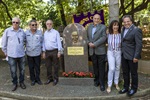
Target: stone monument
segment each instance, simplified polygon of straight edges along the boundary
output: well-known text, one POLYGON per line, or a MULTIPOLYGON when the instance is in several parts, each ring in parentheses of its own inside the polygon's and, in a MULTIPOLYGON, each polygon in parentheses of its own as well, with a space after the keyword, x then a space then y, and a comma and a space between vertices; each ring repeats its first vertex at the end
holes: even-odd
POLYGON ((64 54, 64 58, 65 72, 73 71, 77 71, 82 72, 80 71, 87 72, 89 71, 88 64, 88 57, 87 40, 87 34, 85 28, 81 25, 77 23, 72 23, 74 24, 70 24, 64 29, 63 33, 63 37, 64 41, 63 39, 64 54))
MULTIPOLYGON (((59 60, 60 60, 60 68, 63 73, 65 71, 64 64, 64 55, 62 50, 61 55, 61 56, 59 60)), ((58 31, 59 31, 62 45, 63 47, 63 31, 65 27, 66 26, 62 26, 62 25, 58 27, 58 31)))

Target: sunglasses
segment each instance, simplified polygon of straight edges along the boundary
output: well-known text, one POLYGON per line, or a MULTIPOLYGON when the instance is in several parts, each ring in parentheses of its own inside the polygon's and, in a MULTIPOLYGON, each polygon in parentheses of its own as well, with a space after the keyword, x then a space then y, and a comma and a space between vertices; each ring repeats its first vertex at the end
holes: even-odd
POLYGON ((37 24, 31 24, 31 26, 37 26, 37 24))
POLYGON ((14 24, 19 24, 19 22, 11 22, 14 24))

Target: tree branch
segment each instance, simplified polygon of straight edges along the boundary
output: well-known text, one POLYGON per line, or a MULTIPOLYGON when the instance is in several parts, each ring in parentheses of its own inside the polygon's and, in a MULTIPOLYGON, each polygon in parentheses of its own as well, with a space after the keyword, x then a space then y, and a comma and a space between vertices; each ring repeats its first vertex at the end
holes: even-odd
POLYGON ((64 8, 62 2, 59 0, 57 0, 57 4, 59 8, 60 13, 62 22, 64 26, 68 26, 67 25, 64 12, 64 8))
MULTIPOLYGON (((130 2, 124 9, 123 7, 125 6, 121 6, 120 8, 120 13, 119 11, 120 16, 122 13, 122 15, 129 14, 131 15, 132 14, 140 11, 148 7, 148 2, 149 4, 150 0, 143 0, 143 2, 139 5, 130 11, 126 13, 126 12, 122 10, 126 9, 126 8, 131 5, 128 5, 132 3, 130 2)), ((120 4, 122 5, 124 3, 120 4)), ((122 1, 123 0, 121 0, 121 1, 122 1)))
POLYGON ((121 20, 122 16, 127 15, 133 15, 135 13, 147 8, 148 7, 148 3, 150 3, 150 0, 143 0, 143 2, 139 5, 133 9, 132 9, 126 13, 125 10, 125 8, 129 7, 131 5, 128 5, 132 3, 130 2, 124 9, 124 3, 123 5, 124 0, 120 0, 121 5, 120 8, 120 12, 119 13, 120 17, 119 21, 122 22, 122 18, 121 20))
POLYGON ((124 1, 125 0, 120 0, 121 5, 119 9, 121 10, 119 11, 125 13, 124 4, 123 5, 124 1))
POLYGON ((0 0, 0 4, 1 2, 4 6, 6 10, 6 12, 10 20, 12 20, 12 18, 9 12, 7 5, 1 0, 0 0))
POLYGON ((123 6, 119 8, 120 10, 119 14, 120 12, 120 14, 124 13, 125 14, 126 13, 125 10, 126 9, 132 4, 132 0, 125 8, 124 6, 123 2, 124 3, 124 0, 120 0, 121 3, 122 1, 121 5, 123 6))
MULTIPOLYGON (((130 14, 138 12, 148 7, 148 2, 150 2, 150 0, 147 0, 146 2, 141 4, 126 14, 130 14)), ((144 0, 144 1, 145 1, 145 0, 144 0)))

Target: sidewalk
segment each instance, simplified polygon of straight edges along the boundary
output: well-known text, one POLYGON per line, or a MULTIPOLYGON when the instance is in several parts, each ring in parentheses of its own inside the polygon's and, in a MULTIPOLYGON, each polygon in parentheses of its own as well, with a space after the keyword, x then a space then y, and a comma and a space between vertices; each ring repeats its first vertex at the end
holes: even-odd
MULTIPOLYGON (((24 91, 20 87, 14 92, 11 91, 12 87, 11 77, 10 74, 10 70, 6 61, 2 61, 0 58, 0 100, 4 97, 8 98, 12 98, 16 100, 118 100, 116 99, 121 100, 119 99, 126 100, 130 99, 133 100, 146 100, 150 99, 150 75, 139 74, 139 87, 138 91, 135 95, 130 98, 124 94, 118 94, 118 92, 113 86, 112 91, 112 92, 108 94, 106 91, 102 92, 100 91, 99 87, 94 87, 93 85, 87 86, 79 86, 73 85, 75 86, 70 85, 66 85, 58 84, 55 86, 52 85, 52 83, 48 85, 40 85, 36 84, 35 86, 31 86, 30 83, 29 75, 28 66, 26 66, 25 79, 25 83, 27 87, 24 91), (139 99, 140 98, 142 99, 139 99)), ((43 83, 46 82, 46 68, 43 63, 41 66, 41 80, 43 83)), ((6 99, 9 100, 11 99, 6 99)))

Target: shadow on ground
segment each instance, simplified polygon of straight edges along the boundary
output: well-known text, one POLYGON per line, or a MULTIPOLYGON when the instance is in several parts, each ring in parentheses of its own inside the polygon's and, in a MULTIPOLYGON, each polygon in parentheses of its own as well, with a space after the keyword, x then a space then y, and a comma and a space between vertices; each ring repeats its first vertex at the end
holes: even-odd
MULTIPOLYGON (((150 99, 150 75, 146 75, 141 73, 139 75, 139 88, 137 93, 131 98, 127 97, 126 94, 120 95, 117 90, 113 87, 112 90, 112 92, 108 94, 106 91, 102 92, 100 91, 99 87, 95 87, 92 85, 88 86, 66 85, 59 84, 55 86, 51 85, 53 84, 51 83, 48 85, 40 85, 36 84, 35 86, 31 86, 30 83, 28 66, 26 66, 25 75, 25 83, 27 87, 24 91, 20 87, 14 92, 11 91, 12 87, 12 85, 9 67, 6 61, 3 61, 1 58, 0 60, 0 93, 1 97, 8 97, 13 98, 19 100, 42 100, 42 99, 49 100, 84 100, 98 100, 102 99, 104 100, 108 99, 113 100, 120 99, 125 100, 129 99, 134 100, 146 100, 150 99), (140 98, 142 99, 139 99, 140 98)), ((43 83, 46 82, 46 68, 44 65, 44 61, 41 66, 41 80, 43 83)), ((122 84, 119 85, 122 87, 122 84)))

